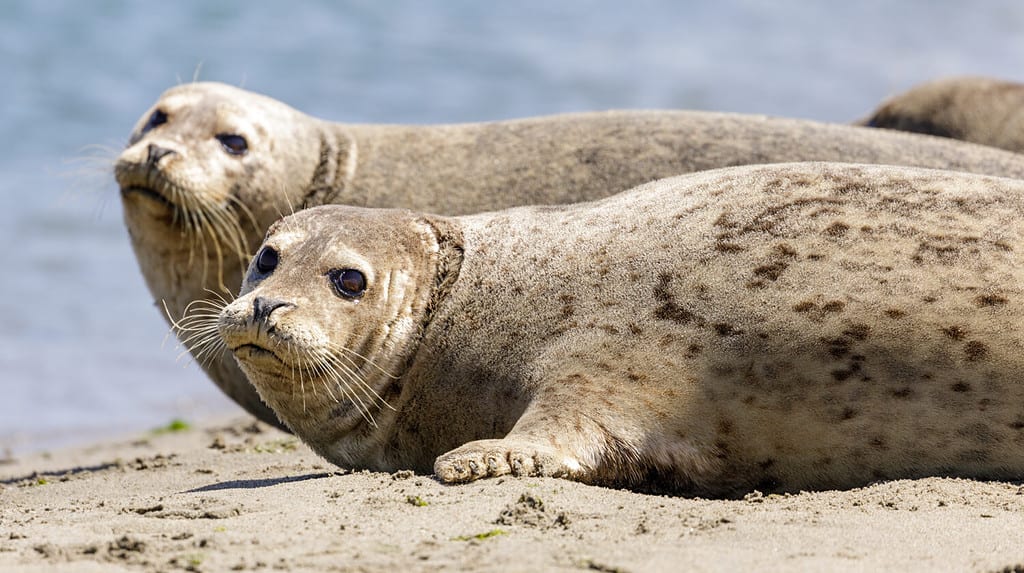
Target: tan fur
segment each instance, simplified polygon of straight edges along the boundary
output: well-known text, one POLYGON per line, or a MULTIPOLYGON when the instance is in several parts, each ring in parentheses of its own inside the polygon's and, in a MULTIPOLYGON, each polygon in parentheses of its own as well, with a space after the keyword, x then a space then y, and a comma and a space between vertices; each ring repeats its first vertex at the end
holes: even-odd
POLYGON ((957 77, 925 83, 886 100, 869 118, 859 122, 864 125, 947 137, 1000 148, 1020 153, 1024 151, 1024 84, 982 77, 957 77))
POLYGON ((882 479, 936 475, 1013 479, 1024 477, 1024 290, 1024 182, 915 168, 813 163, 732 168, 657 181, 602 201, 566 207, 530 207, 456 218, 335 206, 300 211, 271 229, 265 244, 280 251, 280 264, 270 275, 248 274, 240 296, 220 314, 220 332, 263 398, 300 437, 330 461, 350 468, 432 470, 449 483, 505 474, 562 476, 607 485, 725 495, 748 491, 851 487, 882 479), (316 355, 328 341, 357 351, 374 362, 353 361, 350 368, 382 399, 374 401, 350 377, 320 375, 316 355), (362 270, 369 278, 366 293, 357 303, 337 295, 326 276, 338 267, 362 270), (254 321, 256 298, 291 304, 254 321))
MULTIPOLYGON (((158 303, 165 302, 170 316, 180 318, 190 301, 234 292, 251 252, 273 220, 307 206, 331 202, 376 207, 405 207, 433 213, 464 214, 527 204, 567 203, 603 197, 653 179, 694 171, 737 164, 805 160, 832 160, 929 166, 1024 178, 1024 158, 987 148, 919 136, 766 117, 692 112, 605 112, 464 125, 400 126, 335 124, 309 117, 271 98, 220 84, 196 83, 169 89, 139 122, 116 167, 128 230, 145 280, 158 303), (229 156, 214 136, 225 133, 245 136, 250 148, 245 156, 229 156), (148 118, 157 108, 167 114, 167 122, 143 134, 148 118), (155 162, 147 161, 150 145, 173 151, 155 162), (184 208, 202 203, 209 205, 202 215, 189 215, 184 208), (156 191, 175 206, 156 200, 142 191, 156 191)), ((266 422, 277 423, 229 356, 214 351, 199 358, 210 377, 233 399, 266 422)))

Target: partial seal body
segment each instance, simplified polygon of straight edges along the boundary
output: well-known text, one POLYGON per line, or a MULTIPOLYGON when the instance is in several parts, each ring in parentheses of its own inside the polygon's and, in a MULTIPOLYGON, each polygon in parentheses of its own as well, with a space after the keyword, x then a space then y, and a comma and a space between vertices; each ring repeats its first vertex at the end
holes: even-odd
POLYGON ((888 99, 866 119, 861 121, 862 125, 947 137, 1000 148, 1019 153, 1024 152, 1024 84, 984 77, 955 77, 922 84, 888 99))
POLYGON ((611 486, 713 495, 859 486, 875 480, 933 475, 1017 479, 1024 475, 1024 314, 1022 252, 1024 248, 1024 182, 915 168, 811 163, 731 168, 658 181, 604 200, 571 206, 521 208, 458 218, 337 206, 309 209, 274 224, 246 276, 240 296, 220 312, 219 331, 261 396, 299 437, 331 462, 347 468, 433 470, 443 481, 458 482, 506 474, 559 476, 611 486))
MULTIPOLYGON (((177 320, 193 300, 231 296, 253 251, 274 220, 306 207, 328 203, 376 207, 399 207, 440 214, 466 214, 529 204, 559 204, 598 199, 660 177, 731 165, 804 160, 829 160, 926 166, 1024 178, 1024 157, 988 148, 915 135, 766 117, 694 112, 615 112, 578 114, 478 124, 423 126, 348 125, 326 122, 301 113, 274 99, 220 84, 196 83, 169 89, 139 121, 116 166, 127 226, 142 273, 157 303, 177 320)), ((193 343, 206 335, 179 329, 179 335, 222 390, 253 414, 270 423, 278 423, 228 355, 193 343)))

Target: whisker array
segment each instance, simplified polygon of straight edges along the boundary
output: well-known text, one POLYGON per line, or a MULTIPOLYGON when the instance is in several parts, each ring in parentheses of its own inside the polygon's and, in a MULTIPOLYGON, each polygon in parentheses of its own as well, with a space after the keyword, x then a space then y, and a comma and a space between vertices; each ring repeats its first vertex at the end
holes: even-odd
POLYGON ((227 347, 218 330, 218 318, 222 309, 230 302, 219 293, 206 289, 217 297, 213 299, 201 299, 190 302, 185 308, 180 319, 175 319, 170 312, 165 302, 163 303, 165 312, 171 324, 171 329, 176 335, 179 341, 179 346, 185 349, 177 356, 179 360, 189 353, 200 365, 205 366, 226 351, 227 347))

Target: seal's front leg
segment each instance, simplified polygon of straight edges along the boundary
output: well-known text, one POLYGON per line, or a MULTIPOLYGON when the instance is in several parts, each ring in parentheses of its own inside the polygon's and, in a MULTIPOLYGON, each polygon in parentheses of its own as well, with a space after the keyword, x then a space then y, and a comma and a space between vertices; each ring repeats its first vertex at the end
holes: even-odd
POLYGON ((664 421, 672 415, 667 410, 669 402, 658 398, 658 389, 646 388, 647 397, 625 378, 613 375, 594 375, 592 371, 577 370, 571 374, 547 378, 521 417, 505 438, 473 441, 440 456, 435 463, 435 474, 444 482, 457 483, 504 475, 562 477, 590 483, 613 485, 630 485, 642 480, 651 472, 666 468, 663 461, 675 466, 677 452, 665 452, 663 437, 664 421))

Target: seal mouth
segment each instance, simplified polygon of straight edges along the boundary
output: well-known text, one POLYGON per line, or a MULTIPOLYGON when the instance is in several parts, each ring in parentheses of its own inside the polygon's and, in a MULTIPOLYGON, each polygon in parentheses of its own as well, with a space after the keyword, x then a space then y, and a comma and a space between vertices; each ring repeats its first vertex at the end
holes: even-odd
POLYGON ((287 366, 284 360, 273 351, 265 347, 252 343, 246 343, 231 349, 232 353, 238 358, 246 361, 261 362, 269 362, 275 364, 287 366))
POLYGON ((172 202, 163 194, 152 188, 132 185, 132 186, 121 187, 121 192, 124 197, 133 194, 141 196, 153 201, 161 204, 171 209, 177 209, 177 205, 172 202))

